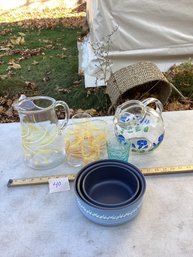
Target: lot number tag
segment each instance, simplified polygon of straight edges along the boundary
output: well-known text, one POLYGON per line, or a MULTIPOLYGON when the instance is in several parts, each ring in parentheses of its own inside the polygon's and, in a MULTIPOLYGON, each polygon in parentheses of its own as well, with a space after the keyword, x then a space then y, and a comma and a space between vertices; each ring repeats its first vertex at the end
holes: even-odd
POLYGON ((59 178, 49 179, 49 192, 52 193, 65 191, 70 190, 70 185, 69 181, 67 177, 61 177, 63 178, 59 178))

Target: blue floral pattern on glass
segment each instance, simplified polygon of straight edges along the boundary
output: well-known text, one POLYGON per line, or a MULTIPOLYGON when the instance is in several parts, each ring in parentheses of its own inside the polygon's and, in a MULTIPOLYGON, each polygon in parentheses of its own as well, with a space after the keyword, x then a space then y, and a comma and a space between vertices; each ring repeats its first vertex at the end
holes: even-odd
POLYGON ((152 147, 150 146, 148 142, 148 140, 142 139, 135 141, 136 142, 131 144, 132 150, 134 152, 138 151, 141 152, 147 151, 145 150, 149 148, 150 149, 149 151, 151 151, 158 147, 161 142, 162 142, 164 138, 164 134, 161 134, 158 138, 157 142, 153 142, 152 145, 152 147), (151 149, 150 148, 151 147, 151 149))
POLYGON ((135 116, 129 113, 125 112, 122 116, 121 114, 120 120, 123 122, 128 122, 134 119, 135 117, 135 116))
POLYGON ((138 140, 137 143, 139 151, 140 149, 144 149, 148 148, 148 144, 147 140, 138 140))
POLYGON ((154 141, 153 146, 152 150, 158 147, 163 140, 164 138, 164 134, 162 134, 158 137, 158 141, 156 144, 154 141))
POLYGON ((126 143, 129 140, 131 143, 131 148, 133 152, 137 152, 142 153, 151 151, 157 148, 162 142, 164 138, 164 131, 165 133, 164 123, 161 115, 162 111, 162 106, 161 102, 157 99, 153 98, 149 98, 141 102, 136 100, 126 102, 121 105, 117 108, 115 117, 114 121, 115 127, 115 133, 119 140, 119 141, 123 142, 123 139, 126 143), (156 108, 153 108, 149 106, 152 103, 154 103, 156 108))
POLYGON ((121 142, 126 142, 125 137, 123 135, 119 134, 117 137, 118 141, 121 142))
POLYGON ((158 139, 158 144, 159 144, 163 141, 164 135, 165 134, 161 134, 158 139))

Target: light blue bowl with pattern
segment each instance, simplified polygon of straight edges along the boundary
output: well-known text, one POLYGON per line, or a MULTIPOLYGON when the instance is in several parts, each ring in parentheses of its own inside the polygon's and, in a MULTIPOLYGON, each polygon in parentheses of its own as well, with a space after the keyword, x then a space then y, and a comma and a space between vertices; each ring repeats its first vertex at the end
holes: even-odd
POLYGON ((141 209, 143 201, 143 197, 146 189, 146 182, 144 176, 138 168, 131 164, 127 162, 116 160, 101 160, 92 163, 82 168, 76 177, 75 182, 75 192, 77 204, 79 208, 83 215, 91 221, 95 223, 100 225, 111 226, 120 225, 130 221, 137 216, 141 209), (87 199, 82 191, 81 186, 82 181, 84 177, 90 170, 99 168, 110 166, 108 165, 115 166, 121 173, 121 170, 126 168, 130 173, 131 171, 138 177, 140 186, 139 191, 135 198, 129 203, 122 206, 115 207, 103 206, 99 206, 91 202, 87 199))

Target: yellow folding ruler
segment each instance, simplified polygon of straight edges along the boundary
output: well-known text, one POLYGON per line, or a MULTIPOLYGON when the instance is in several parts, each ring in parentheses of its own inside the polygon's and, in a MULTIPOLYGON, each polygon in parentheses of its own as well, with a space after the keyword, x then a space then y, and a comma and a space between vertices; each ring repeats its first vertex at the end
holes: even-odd
MULTIPOLYGON (((28 178, 10 179, 9 180, 7 186, 10 187, 22 186, 33 185, 47 184, 49 183, 49 179, 53 179, 63 177, 68 177, 69 181, 74 181, 76 174, 65 174, 63 175, 57 175, 45 176, 28 178)), ((176 166, 160 167, 142 168, 140 169, 145 176, 153 175, 172 174, 185 173, 189 173, 193 172, 193 165, 184 165, 180 166, 176 166)))

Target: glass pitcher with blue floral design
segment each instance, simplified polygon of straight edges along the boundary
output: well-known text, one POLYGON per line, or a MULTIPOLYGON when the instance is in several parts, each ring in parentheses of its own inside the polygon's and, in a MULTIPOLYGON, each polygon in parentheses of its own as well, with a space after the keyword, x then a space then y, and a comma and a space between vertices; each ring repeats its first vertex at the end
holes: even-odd
POLYGON ((165 131, 164 124, 162 117, 162 112, 163 108, 162 104, 158 99, 152 98, 148 98, 143 101, 135 100, 129 100, 117 107, 114 118, 115 134, 119 140, 124 142, 131 141, 131 151, 136 152, 143 153, 151 151, 157 148, 163 140, 165 131), (151 106, 154 105, 155 109, 151 106))

